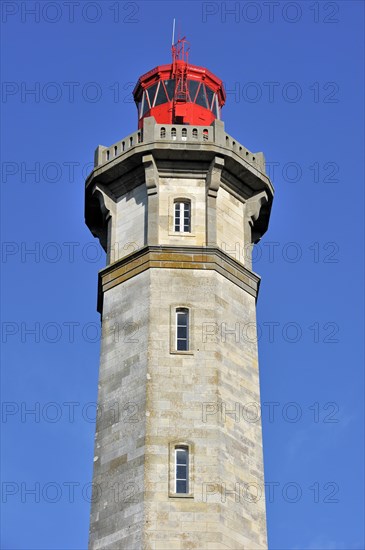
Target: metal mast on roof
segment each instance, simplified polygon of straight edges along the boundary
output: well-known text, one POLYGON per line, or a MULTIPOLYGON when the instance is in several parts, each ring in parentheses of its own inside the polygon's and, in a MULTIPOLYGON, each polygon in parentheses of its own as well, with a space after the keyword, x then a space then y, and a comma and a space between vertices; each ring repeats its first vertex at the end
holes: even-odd
POLYGON ((187 83, 188 62, 189 58, 190 45, 185 36, 178 39, 176 43, 174 43, 175 27, 175 18, 173 23, 172 48, 172 77, 176 80, 174 96, 174 103, 190 102, 190 98, 187 83))

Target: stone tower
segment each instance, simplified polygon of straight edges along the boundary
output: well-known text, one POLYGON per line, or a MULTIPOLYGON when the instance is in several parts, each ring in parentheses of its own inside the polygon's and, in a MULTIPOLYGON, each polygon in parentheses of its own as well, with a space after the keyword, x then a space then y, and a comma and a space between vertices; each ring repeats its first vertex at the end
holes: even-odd
POLYGON ((183 39, 173 47, 173 63, 157 67, 140 78, 134 91, 138 112, 138 130, 109 147, 98 146, 95 156, 95 168, 86 180, 86 223, 107 252, 107 266, 99 274, 98 308, 103 319, 98 401, 100 406, 96 429, 90 540, 90 549, 137 550, 146 549, 262 549, 267 547, 263 471, 262 434, 258 411, 260 401, 256 323, 256 302, 260 278, 252 271, 251 249, 267 229, 273 193, 262 153, 252 153, 226 132, 220 114, 225 98, 222 82, 206 69, 189 64, 183 39))

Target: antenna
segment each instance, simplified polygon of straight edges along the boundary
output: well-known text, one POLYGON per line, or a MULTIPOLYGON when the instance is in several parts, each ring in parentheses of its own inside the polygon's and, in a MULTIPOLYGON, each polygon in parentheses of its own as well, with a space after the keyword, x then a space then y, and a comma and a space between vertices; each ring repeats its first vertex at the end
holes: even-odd
POLYGON ((174 46, 175 29, 175 17, 173 20, 173 24, 172 39, 172 46, 174 46))

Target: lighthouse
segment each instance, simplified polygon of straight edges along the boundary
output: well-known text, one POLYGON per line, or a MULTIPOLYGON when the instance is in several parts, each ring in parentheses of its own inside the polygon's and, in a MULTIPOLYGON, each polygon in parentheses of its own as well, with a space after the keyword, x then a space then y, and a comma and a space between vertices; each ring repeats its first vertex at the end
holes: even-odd
POLYGON ((107 266, 99 272, 98 301, 102 330, 89 547, 93 550, 267 549, 262 437, 259 409, 260 400, 256 319, 256 307, 260 278, 252 269, 251 250, 267 229, 274 190, 265 170, 264 154, 251 152, 226 131, 221 115, 226 97, 222 81, 206 68, 190 64, 187 39, 181 38, 172 48, 172 62, 155 68, 140 77, 133 92, 139 118, 136 131, 110 146, 97 146, 93 170, 85 182, 85 222, 106 251, 107 266))

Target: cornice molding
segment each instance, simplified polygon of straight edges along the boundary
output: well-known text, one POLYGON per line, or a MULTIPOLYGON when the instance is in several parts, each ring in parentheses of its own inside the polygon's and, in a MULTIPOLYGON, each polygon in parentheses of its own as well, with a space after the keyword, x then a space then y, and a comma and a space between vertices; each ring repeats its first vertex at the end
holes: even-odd
POLYGON ((257 299, 260 281, 260 277, 248 269, 217 247, 157 246, 146 246, 124 257, 103 269, 99 273, 98 311, 102 313, 103 293, 149 269, 157 268, 180 269, 192 269, 213 270, 220 274, 244 290, 257 299))

